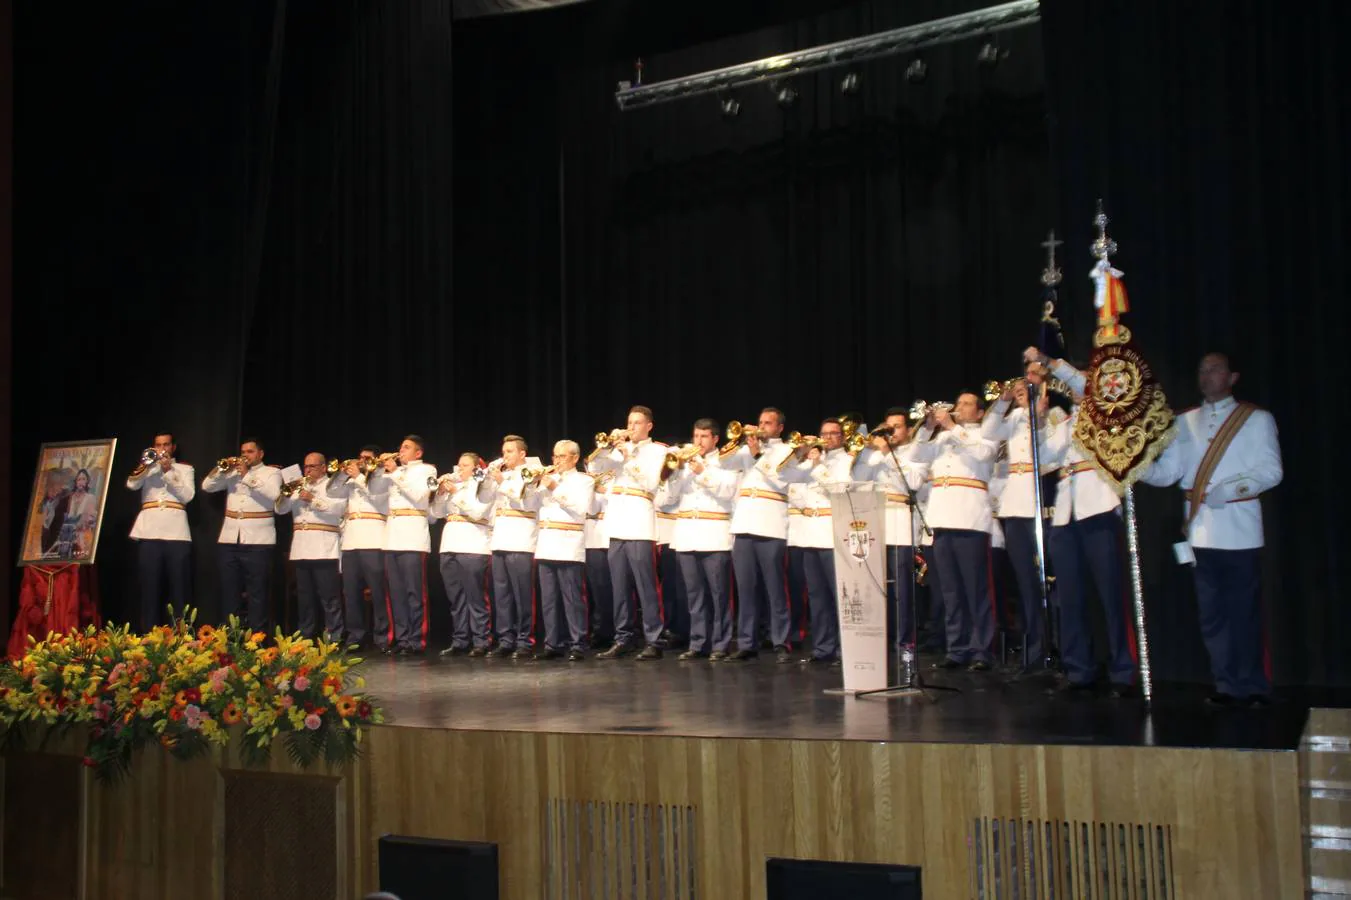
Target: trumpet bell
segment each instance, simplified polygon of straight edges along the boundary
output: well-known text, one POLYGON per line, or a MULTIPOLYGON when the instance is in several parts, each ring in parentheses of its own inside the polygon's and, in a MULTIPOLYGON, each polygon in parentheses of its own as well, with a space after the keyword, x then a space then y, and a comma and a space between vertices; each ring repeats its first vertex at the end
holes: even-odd
POLYGON ((153 448, 146 448, 141 455, 140 462, 142 466, 148 467, 159 461, 160 456, 158 451, 153 448))
POLYGON ((342 462, 336 459, 332 459, 327 462, 326 471, 329 476, 335 475, 343 466, 342 462))

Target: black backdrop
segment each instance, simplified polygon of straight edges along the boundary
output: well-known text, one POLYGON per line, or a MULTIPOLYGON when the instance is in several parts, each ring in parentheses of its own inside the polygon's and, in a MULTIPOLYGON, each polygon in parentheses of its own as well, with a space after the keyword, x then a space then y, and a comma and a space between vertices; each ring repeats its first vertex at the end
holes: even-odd
MULTIPOLYGON (((78 29, 41 4, 18 9, 15 458, 29 460, 38 440, 118 434, 127 466, 155 427, 174 427, 200 470, 244 431, 265 437, 270 462, 289 463, 313 447, 334 456, 418 430, 443 468, 464 448, 489 452, 504 431, 521 431, 536 450, 618 424, 631 402, 655 407, 659 436, 679 437, 697 415, 750 418, 767 402, 785 408, 794 427, 849 408, 868 412, 1010 374, 1035 327, 1041 237, 1049 226, 1068 234, 1064 320, 1080 353, 1090 326, 1086 244, 1093 197, 1106 196, 1136 309, 1131 321, 1179 407, 1191 403, 1194 358, 1215 341, 1243 347, 1245 395, 1272 407, 1284 429, 1287 483, 1268 500, 1275 673, 1283 683, 1348 684, 1351 670, 1338 636, 1350 618, 1337 587, 1340 521, 1327 497, 1333 430, 1307 427, 1346 327, 1331 307, 1347 233, 1346 126, 1330 43, 1343 8, 1329 0, 1282 20, 1262 3, 1197 4, 1046 1, 1044 26, 1001 36, 1008 55, 993 71, 976 67, 972 43, 931 52, 925 85, 905 84, 901 59, 866 66, 859 96, 841 96, 833 74, 803 80, 797 107, 783 113, 765 88, 741 92, 742 116, 723 122, 712 97, 621 115, 609 94, 639 53, 651 80, 953 12, 949 2, 747 4, 730 19, 699 3, 657 13, 603 0, 554 12, 456 24, 453 43, 447 3, 371 4, 249 3, 216 12, 161 4, 88 13, 78 29)), ((1169 678, 1203 677, 1189 585, 1164 556, 1178 517, 1172 492, 1140 492, 1156 671, 1169 678)), ((106 607, 116 616, 135 585, 125 534, 136 498, 121 490, 112 496, 100 558, 106 607)), ((194 502, 202 606, 216 606, 212 540, 220 501, 194 502)), ((26 497, 30 474, 17 466, 12 485, 26 497)))

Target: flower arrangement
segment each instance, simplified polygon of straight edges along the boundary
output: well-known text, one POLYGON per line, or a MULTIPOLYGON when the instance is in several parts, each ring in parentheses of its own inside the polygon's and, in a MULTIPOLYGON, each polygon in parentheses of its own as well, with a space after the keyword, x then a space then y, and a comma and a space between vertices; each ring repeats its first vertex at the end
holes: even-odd
POLYGON ((306 768, 322 757, 331 768, 343 765, 358 756, 364 728, 384 719, 371 697, 361 692, 365 682, 351 671, 362 660, 347 656, 341 645, 327 641, 249 631, 233 615, 225 627, 195 626, 195 611, 140 636, 121 625, 54 635, 30 645, 23 658, 0 665, 0 735, 7 743, 19 739, 26 724, 46 725, 51 733, 80 724, 89 730, 85 761, 104 780, 115 780, 129 773, 134 751, 154 741, 178 758, 189 759, 234 742, 245 765, 266 763, 274 743, 280 738, 292 762, 306 768))

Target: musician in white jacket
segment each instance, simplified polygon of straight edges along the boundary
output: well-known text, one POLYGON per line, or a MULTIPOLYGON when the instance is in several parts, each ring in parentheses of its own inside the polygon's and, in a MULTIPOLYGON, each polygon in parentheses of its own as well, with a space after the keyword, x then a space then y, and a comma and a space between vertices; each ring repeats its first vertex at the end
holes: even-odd
POLYGON ((173 433, 163 432, 154 436, 153 448, 156 458, 149 465, 139 464, 127 480, 127 488, 141 492, 141 508, 129 536, 138 544, 138 565, 141 588, 140 627, 143 632, 162 622, 168 606, 184 610, 192 604, 192 546, 186 506, 195 496, 195 474, 192 466, 175 459, 177 449, 173 433))
POLYGON ((329 494, 330 479, 326 472, 326 456, 313 451, 304 457, 302 484, 279 497, 274 506, 278 515, 291 515, 293 533, 290 554, 294 569, 297 591, 298 631, 306 638, 316 638, 320 633, 318 612, 322 612, 323 634, 326 639, 335 639, 342 635, 343 627, 341 589, 339 572, 340 534, 347 503, 346 496, 329 494))

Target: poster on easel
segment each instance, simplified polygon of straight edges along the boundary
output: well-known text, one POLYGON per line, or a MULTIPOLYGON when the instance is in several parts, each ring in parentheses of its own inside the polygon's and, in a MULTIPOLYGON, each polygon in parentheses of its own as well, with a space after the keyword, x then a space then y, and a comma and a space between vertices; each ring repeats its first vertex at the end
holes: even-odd
POLYGON ((18 566, 47 565, 55 563, 94 564, 111 476, 116 439, 79 441, 42 443, 39 451, 32 492, 26 515, 18 557, 18 566))

